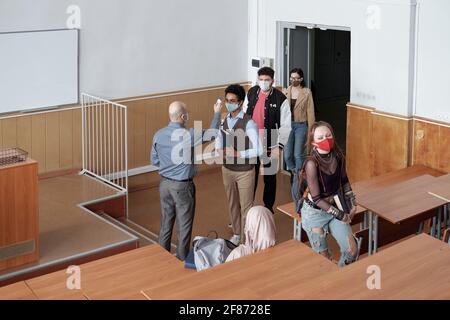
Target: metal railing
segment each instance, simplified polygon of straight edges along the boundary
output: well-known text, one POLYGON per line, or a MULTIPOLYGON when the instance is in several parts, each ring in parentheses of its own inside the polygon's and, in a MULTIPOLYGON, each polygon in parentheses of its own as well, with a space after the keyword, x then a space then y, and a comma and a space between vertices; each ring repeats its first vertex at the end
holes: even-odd
POLYGON ((83 169, 82 173, 88 174, 118 189, 123 192, 127 193, 128 189, 128 170, 127 147, 127 107, 110 101, 83 93, 81 96, 82 104, 82 157, 83 169))

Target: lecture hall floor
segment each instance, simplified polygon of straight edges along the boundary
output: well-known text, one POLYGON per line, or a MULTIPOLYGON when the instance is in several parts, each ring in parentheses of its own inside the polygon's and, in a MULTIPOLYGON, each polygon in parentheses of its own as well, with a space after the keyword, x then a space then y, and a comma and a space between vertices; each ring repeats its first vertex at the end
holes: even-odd
POLYGON ((136 248, 137 238, 109 223, 94 213, 82 208, 79 204, 119 196, 118 191, 85 175, 73 174, 39 181, 39 209, 40 231, 40 262, 0 272, 0 285, 10 282, 13 278, 20 279, 27 278, 59 269, 72 262, 83 262, 131 249, 136 248))
MULTIPOLYGON (((63 268, 71 262, 84 262, 131 249, 136 248, 138 239, 133 235, 113 224, 99 216, 82 208, 79 204, 95 200, 117 196, 117 191, 89 177, 74 174, 39 181, 40 195, 40 243, 41 257, 39 262, 10 270, 0 273, 0 286, 63 268)), ((229 227, 228 204, 222 181, 221 169, 217 168, 200 173, 195 180, 197 195, 197 203, 195 220, 193 228, 193 237, 197 235, 206 235, 213 230, 217 232, 220 237, 227 238, 232 236, 232 232, 229 227)), ((157 235, 159 231, 160 217, 159 192, 157 187, 129 193, 129 216, 130 220, 157 235)), ((275 219, 277 230, 277 242, 281 243, 291 239, 293 235, 293 228, 292 219, 276 210, 275 219)), ((289 176, 279 172, 277 180, 277 195, 274 207, 291 201, 289 176)), ((263 183, 261 179, 257 189, 256 204, 262 204, 263 183)), ((339 255, 336 244, 331 239, 330 246, 337 259, 339 255)), ((176 244, 176 232, 174 232, 172 244, 176 244)))
MULTIPOLYGON (((219 168, 202 172, 195 178, 194 182, 196 186, 196 210, 193 231, 193 237, 197 235, 205 236, 212 230, 216 231, 221 238, 228 238, 232 236, 232 232, 228 225, 230 221, 229 217, 228 202, 223 185, 221 169, 219 168)), ((156 234, 158 234, 160 227, 160 203, 158 186, 147 189, 130 193, 129 198, 129 219, 156 234)), ((279 172, 277 179, 277 188, 276 201, 274 207, 276 213, 274 217, 277 229, 277 242, 283 242, 292 238, 293 232, 292 219, 276 211, 277 206, 291 201, 289 176, 279 172)), ((262 198, 263 188, 263 182, 261 178, 258 185, 255 205, 259 205, 263 204, 262 198)), ((176 238, 175 231, 171 242, 176 244, 176 238)))

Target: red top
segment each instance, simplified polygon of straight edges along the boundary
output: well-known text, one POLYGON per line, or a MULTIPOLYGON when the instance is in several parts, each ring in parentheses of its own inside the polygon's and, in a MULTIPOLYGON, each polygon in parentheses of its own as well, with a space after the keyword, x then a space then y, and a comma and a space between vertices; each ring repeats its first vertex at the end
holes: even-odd
POLYGON ((252 118, 255 122, 260 130, 264 129, 264 121, 265 105, 267 97, 268 96, 264 94, 262 90, 260 91, 253 113, 253 117, 252 118))

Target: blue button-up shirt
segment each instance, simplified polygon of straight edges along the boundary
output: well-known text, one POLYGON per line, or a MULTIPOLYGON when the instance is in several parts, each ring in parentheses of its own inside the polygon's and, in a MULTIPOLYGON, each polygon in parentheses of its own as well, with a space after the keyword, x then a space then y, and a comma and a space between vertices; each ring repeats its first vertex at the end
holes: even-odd
MULTIPOLYGON (((262 151, 262 145, 258 133, 258 128, 256 122, 252 120, 247 122, 245 132, 249 139, 251 143, 251 148, 246 150, 240 151, 239 158, 253 158, 261 155, 262 151)), ((244 118, 244 112, 242 111, 234 118, 232 117, 230 112, 226 117, 225 121, 227 121, 228 128, 233 129, 238 120, 244 118)), ((222 134, 220 131, 215 141, 215 149, 218 150, 223 147, 223 141, 222 134)))
POLYGON ((151 154, 151 163, 156 166, 159 166, 159 174, 164 177, 179 181, 193 178, 197 172, 194 160, 194 147, 204 142, 212 140, 217 134, 220 124, 220 112, 214 114, 210 129, 206 135, 204 130, 187 129, 179 123, 170 122, 168 126, 161 129, 154 135, 151 154))

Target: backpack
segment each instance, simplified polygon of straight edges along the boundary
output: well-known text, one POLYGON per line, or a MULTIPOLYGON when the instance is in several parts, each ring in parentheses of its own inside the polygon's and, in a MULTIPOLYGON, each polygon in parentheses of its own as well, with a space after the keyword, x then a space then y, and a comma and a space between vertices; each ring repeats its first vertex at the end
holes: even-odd
POLYGON ((227 240, 219 238, 213 239, 208 237, 198 236, 193 239, 193 249, 195 265, 197 271, 201 271, 225 262, 228 256, 237 246, 227 240))

